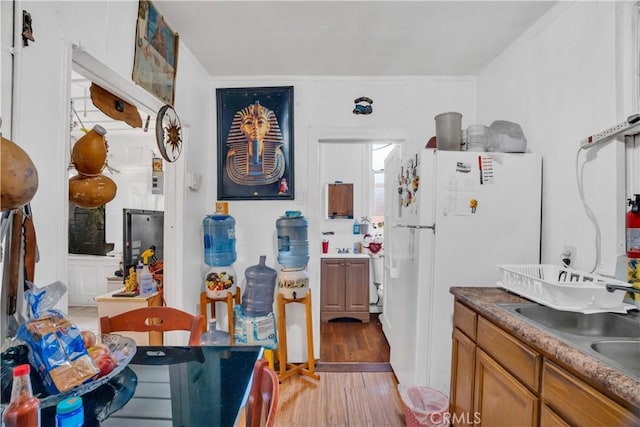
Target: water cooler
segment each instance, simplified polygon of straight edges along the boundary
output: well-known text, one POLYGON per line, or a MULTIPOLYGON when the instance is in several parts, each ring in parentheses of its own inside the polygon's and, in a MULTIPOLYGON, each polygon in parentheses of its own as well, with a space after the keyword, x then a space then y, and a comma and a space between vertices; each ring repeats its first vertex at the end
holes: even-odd
POLYGON ((227 293, 235 294, 237 286, 236 274, 232 264, 236 261, 235 238, 235 220, 232 216, 224 214, 214 214, 206 216, 203 220, 204 238, 204 261, 210 267, 205 275, 205 289, 207 297, 212 298, 221 298, 226 297, 227 293))
POLYGON ((309 287, 309 280, 306 268, 309 260, 308 241, 308 220, 302 216, 301 211, 286 211, 284 216, 277 219, 276 223, 278 246, 278 262, 282 267, 278 275, 278 292, 288 299, 296 299, 304 297, 308 291, 309 287))
POLYGON ((315 372, 315 362, 314 358, 311 301, 311 293, 309 289, 309 277, 307 271, 307 265, 309 260, 308 239, 308 222, 299 211, 286 211, 284 215, 276 220, 278 248, 278 262, 281 266, 277 281, 278 292, 277 299, 277 319, 279 355, 279 370, 278 375, 280 382, 291 375, 303 375, 319 381, 319 377, 315 372), (307 351, 307 362, 293 363, 288 362, 286 305, 291 303, 303 305, 305 310, 307 351))

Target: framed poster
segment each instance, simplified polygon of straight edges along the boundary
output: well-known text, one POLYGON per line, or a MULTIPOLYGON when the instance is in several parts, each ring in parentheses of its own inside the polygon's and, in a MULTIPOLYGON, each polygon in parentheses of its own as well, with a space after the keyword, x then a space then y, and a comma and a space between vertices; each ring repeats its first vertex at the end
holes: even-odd
POLYGON ((293 132, 293 86, 281 87, 233 88, 217 89, 217 156, 218 160, 217 187, 219 200, 294 200, 294 155, 293 132))
POLYGON ((173 106, 174 100, 179 38, 178 34, 173 32, 169 27, 163 17, 152 3, 147 0, 140 0, 139 4, 136 31, 136 39, 132 77, 133 81, 167 104, 173 106))

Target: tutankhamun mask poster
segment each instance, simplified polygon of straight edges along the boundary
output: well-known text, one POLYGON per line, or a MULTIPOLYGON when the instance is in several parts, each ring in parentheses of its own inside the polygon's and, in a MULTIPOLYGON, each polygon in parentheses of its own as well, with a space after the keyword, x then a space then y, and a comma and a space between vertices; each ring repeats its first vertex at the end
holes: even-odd
POLYGON ((267 87, 263 88, 234 88, 217 90, 218 160, 218 200, 281 199, 294 199, 293 186, 293 87, 267 87))

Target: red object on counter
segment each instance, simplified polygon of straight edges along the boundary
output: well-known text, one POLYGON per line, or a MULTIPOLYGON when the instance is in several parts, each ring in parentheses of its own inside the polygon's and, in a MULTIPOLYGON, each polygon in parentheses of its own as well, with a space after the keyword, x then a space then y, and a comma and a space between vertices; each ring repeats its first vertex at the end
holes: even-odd
POLYGON ((630 210, 626 213, 626 234, 627 258, 640 258, 640 194, 634 195, 635 199, 629 199, 630 210))
POLYGON ((7 427, 40 427, 40 403, 39 399, 33 396, 31 383, 29 375, 30 371, 30 364, 23 364, 13 368, 13 379, 11 399, 9 404, 2 415, 3 425, 7 427))

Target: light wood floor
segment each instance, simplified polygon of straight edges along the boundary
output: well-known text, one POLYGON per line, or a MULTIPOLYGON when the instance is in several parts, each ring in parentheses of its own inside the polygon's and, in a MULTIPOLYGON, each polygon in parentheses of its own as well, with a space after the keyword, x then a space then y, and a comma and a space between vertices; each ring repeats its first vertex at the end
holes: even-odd
POLYGON ((346 319, 338 319, 328 322, 320 322, 320 362, 345 362, 378 363, 389 362, 390 349, 385 337, 377 314, 371 314, 369 323, 363 323, 346 319))
POLYGON ((306 377, 296 376, 285 379, 280 385, 280 397, 276 421, 276 426, 298 426, 302 427, 339 426, 349 427, 372 426, 405 426, 402 402, 397 391, 397 383, 392 372, 354 372, 344 373, 320 372, 320 380, 316 381, 306 377))
MULTIPOLYGON (((393 372, 317 372, 321 379, 317 381, 303 376, 295 376, 285 379, 280 385, 280 398, 276 422, 276 426, 315 427, 333 426, 348 427, 365 427, 404 426, 403 406, 397 390, 397 383, 393 372)), ((69 318, 82 329, 97 330, 97 309, 88 307, 69 307, 69 318)), ((347 359, 357 352, 355 348, 363 343, 364 335, 373 335, 378 332, 373 329, 366 333, 367 327, 376 328, 376 319, 372 319, 371 324, 359 328, 363 334, 362 338, 345 339, 343 345, 349 343, 355 346, 350 350, 346 347, 336 349, 335 354, 347 355, 347 359)), ((357 336, 356 323, 340 322, 324 329, 338 334, 336 328, 351 328, 357 336)), ((369 337, 372 342, 380 339, 369 337)), ((388 362, 388 348, 385 358, 388 362)), ((372 359, 364 362, 377 362, 372 359)), ((345 361, 337 358, 336 361, 345 361)))

